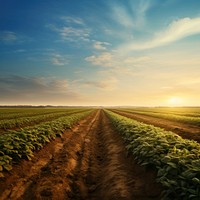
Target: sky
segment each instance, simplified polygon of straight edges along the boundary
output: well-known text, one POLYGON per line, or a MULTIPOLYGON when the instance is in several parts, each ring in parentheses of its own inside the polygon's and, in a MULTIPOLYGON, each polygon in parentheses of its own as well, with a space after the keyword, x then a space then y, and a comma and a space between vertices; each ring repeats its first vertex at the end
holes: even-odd
POLYGON ((195 0, 108 0, 36 0, 32 1, 22 0, 0 0, 0 105, 43 105, 118 106, 200 106, 200 0, 195 0))

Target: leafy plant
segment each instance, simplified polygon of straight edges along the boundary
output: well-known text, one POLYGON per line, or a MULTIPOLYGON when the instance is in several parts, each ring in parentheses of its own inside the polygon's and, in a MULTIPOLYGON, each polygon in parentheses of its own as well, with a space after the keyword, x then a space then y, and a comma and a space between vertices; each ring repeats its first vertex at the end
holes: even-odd
POLYGON ((25 128, 18 131, 11 131, 6 134, 0 135, 0 177, 3 177, 3 170, 11 171, 13 162, 17 162, 23 158, 31 160, 33 156, 33 152, 42 148, 45 144, 49 142, 57 136, 61 136, 61 135, 66 129, 71 127, 80 120, 90 114, 93 110, 85 110, 85 112, 74 113, 73 115, 69 115, 58 119, 53 121, 43 123, 35 126, 31 128, 25 128))
POLYGON ((128 143, 127 147, 128 151, 132 153, 140 165, 150 166, 154 166, 157 170, 157 181, 161 183, 165 189, 163 193, 163 199, 174 199, 178 200, 185 199, 200 199, 200 144, 194 141, 185 139, 182 138, 175 133, 163 130, 163 129, 142 123, 136 121, 119 115, 110 111, 106 111, 106 112, 116 129, 128 143))

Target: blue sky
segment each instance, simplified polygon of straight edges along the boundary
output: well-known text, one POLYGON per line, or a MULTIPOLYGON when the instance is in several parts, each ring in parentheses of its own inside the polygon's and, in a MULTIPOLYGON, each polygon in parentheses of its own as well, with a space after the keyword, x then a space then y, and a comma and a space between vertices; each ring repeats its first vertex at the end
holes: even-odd
POLYGON ((108 1, 104 0, 67 0, 45 0, 41 1, 37 0, 32 1, 20 0, 1 0, 0 17, 0 105, 27 104, 39 105, 43 104, 60 105, 134 105, 139 106, 170 105, 199 105, 200 95, 200 9, 200 1, 196 0, 185 1, 177 0, 112 0, 108 1))

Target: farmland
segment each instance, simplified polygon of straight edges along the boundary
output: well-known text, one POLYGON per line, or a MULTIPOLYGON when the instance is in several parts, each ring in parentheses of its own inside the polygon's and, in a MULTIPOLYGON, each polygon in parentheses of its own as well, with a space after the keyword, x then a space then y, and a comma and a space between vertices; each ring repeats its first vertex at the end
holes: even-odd
POLYGON ((182 137, 186 139, 192 139, 198 141, 196 142, 200 142, 200 127, 199 122, 200 120, 199 115, 200 111, 199 108, 180 108, 182 107, 174 108, 170 108, 166 107, 166 108, 131 108, 127 109, 127 108, 110 109, 114 112, 132 119, 138 120, 138 121, 142 122, 163 128, 168 131, 172 131, 178 134, 182 137))
POLYGON ((136 199, 140 200, 149 199, 200 199, 200 153, 199 134, 200 130, 199 123, 199 108, 129 108, 95 109, 90 108, 46 109, 1 109, 0 122, 0 186, 0 199, 123 199, 136 199))

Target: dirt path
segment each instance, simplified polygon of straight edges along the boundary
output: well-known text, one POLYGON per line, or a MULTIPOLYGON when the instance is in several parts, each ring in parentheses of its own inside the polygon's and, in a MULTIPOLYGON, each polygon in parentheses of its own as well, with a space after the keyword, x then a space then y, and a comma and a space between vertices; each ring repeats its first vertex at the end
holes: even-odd
POLYGON ((57 200, 68 199, 78 200, 82 199, 99 200, 131 200, 135 199, 139 200, 158 199, 161 191, 160 187, 155 181, 155 172, 151 170, 146 170, 136 164, 131 156, 126 154, 125 145, 120 137, 113 129, 107 117, 102 111, 98 110, 71 130, 66 131, 61 138, 58 138, 35 155, 34 161, 23 161, 18 165, 0 181, 0 200, 9 199, 15 200, 18 199, 37 200, 53 199, 57 200))
POLYGON ((129 118, 134 119, 138 121, 153 125, 163 128, 166 130, 176 133, 182 137, 186 139, 191 139, 195 140, 200 143, 200 128, 196 126, 186 124, 178 122, 171 121, 166 119, 163 119, 155 117, 149 116, 142 114, 130 113, 123 111, 111 110, 114 112, 129 118))

